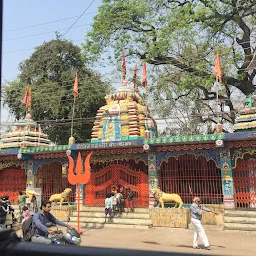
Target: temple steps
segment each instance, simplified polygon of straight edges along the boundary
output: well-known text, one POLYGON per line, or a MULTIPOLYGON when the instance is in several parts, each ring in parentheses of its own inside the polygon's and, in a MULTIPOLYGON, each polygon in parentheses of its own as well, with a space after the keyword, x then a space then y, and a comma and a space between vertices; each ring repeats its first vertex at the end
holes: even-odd
MULTIPOLYGON (((105 208, 103 207, 97 206, 99 207, 87 206, 82 206, 80 210, 80 212, 102 212, 104 213, 105 208)), ((134 211, 134 213, 148 213, 149 215, 149 209, 147 208, 135 208, 134 211)))
MULTIPOLYGON (((104 207, 85 207, 83 206, 80 212, 80 222, 82 228, 101 228, 105 227, 124 228, 129 228, 148 229, 152 224, 150 217, 148 208, 135 208, 134 213, 124 213, 119 217, 113 217, 111 221, 108 217, 105 224, 105 218, 104 207)), ((72 216, 70 218, 70 223, 76 223, 77 221, 78 212, 74 211, 72 216)))
MULTIPOLYGON (((81 212, 80 213, 80 217, 85 217, 89 218, 90 217, 101 218, 105 218, 105 213, 103 212, 96 212, 98 211, 94 212, 91 211, 87 212, 83 211, 81 212)), ((142 213, 127 213, 129 214, 123 213, 123 215, 121 215, 125 218, 126 217, 133 219, 145 219, 143 218, 147 219, 149 215, 150 214, 142 213)), ((74 215, 72 216, 77 217, 78 214, 77 211, 72 214, 74 215)))
POLYGON ((236 210, 225 210, 224 219, 224 230, 229 231, 227 230, 246 231, 255 231, 256 233, 256 211, 236 210))

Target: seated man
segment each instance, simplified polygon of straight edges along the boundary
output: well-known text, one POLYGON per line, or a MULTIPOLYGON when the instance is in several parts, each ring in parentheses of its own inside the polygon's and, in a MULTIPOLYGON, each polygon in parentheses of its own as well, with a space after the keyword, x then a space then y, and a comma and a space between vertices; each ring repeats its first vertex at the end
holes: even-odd
POLYGON ((54 234, 54 231, 46 227, 46 224, 51 222, 52 223, 62 226, 67 227, 68 225, 58 220, 50 213, 51 207, 51 202, 49 201, 45 201, 43 202, 42 203, 41 210, 38 211, 33 217, 33 227, 34 233, 31 239, 32 242, 38 243, 47 244, 51 243, 51 240, 48 238, 48 234, 54 234))

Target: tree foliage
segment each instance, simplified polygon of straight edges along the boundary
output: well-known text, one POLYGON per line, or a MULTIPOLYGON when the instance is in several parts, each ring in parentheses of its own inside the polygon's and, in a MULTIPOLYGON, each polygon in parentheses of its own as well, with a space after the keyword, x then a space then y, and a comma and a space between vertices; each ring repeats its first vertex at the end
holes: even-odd
POLYGON ((65 40, 58 39, 47 42, 36 48, 33 54, 19 65, 20 73, 15 81, 9 82, 4 88, 4 102, 8 107, 11 113, 15 116, 17 120, 25 116, 25 107, 22 102, 24 95, 27 82, 31 83, 32 99, 32 116, 34 120, 39 120, 44 130, 52 141, 61 144, 67 144, 70 134, 72 111, 73 102, 74 98, 73 93, 73 88, 75 72, 78 72, 79 92, 75 104, 74 127, 74 136, 77 142, 84 142, 90 138, 92 124, 98 108, 105 104, 105 97, 108 86, 101 79, 101 77, 87 68, 81 54, 81 49, 70 42, 65 40), (89 120, 82 120, 85 118, 92 118, 89 120))
MULTIPOLYGON (((220 91, 219 98, 222 102, 230 111, 222 116, 227 121, 233 123, 235 119, 235 106, 232 100, 232 92, 240 92, 246 95, 254 91, 254 85, 256 69, 251 71, 247 70, 248 66, 252 59, 255 51, 256 16, 256 7, 255 0, 121 0, 103 0, 99 12, 95 17, 91 32, 89 32, 83 46, 89 60, 93 60, 104 54, 106 49, 110 47, 114 50, 114 58, 119 57, 124 48, 130 58, 139 59, 158 67, 155 79, 165 76, 166 83, 159 83, 152 89, 152 93, 157 95, 157 99, 163 99, 169 95, 174 99, 182 96, 199 101, 201 105, 207 103, 206 109, 212 108, 212 103, 218 96, 213 86, 215 78, 213 74, 213 68, 216 51, 221 54, 222 67, 224 75, 223 85, 220 91), (171 90, 175 87, 179 88, 174 96, 171 90), (160 90, 162 94, 157 94, 160 90)), ((216 118, 211 120, 216 122, 216 118)))

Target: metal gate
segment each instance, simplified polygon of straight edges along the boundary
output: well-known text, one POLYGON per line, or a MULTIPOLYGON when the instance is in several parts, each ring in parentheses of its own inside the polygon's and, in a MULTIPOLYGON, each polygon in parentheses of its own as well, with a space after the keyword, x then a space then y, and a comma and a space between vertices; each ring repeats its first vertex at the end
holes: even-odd
POLYGON ((61 163, 55 162, 52 163, 43 165, 42 168, 39 168, 36 175, 35 180, 35 187, 43 189, 42 190, 42 200, 49 200, 50 196, 53 194, 59 194, 63 192, 66 188, 71 188, 72 192, 69 198, 70 203, 75 201, 76 187, 77 186, 70 185, 68 182, 67 177, 63 177, 62 174, 62 167, 61 163))
POLYGON ((112 192, 112 185, 118 184, 122 185, 125 189, 129 188, 133 191, 134 195, 134 205, 138 207, 148 207, 148 197, 149 193, 148 182, 148 175, 143 172, 139 170, 134 170, 125 165, 121 164, 112 164, 96 172, 91 172, 91 178, 85 189, 85 205, 92 206, 103 206, 106 196, 106 194, 112 192))
POLYGON ((19 192, 20 191, 24 191, 26 188, 26 175, 25 170, 20 168, 21 167, 11 167, 0 171, 0 196, 9 196, 9 199, 12 203, 16 203, 18 198, 19 192))
POLYGON ((251 156, 253 155, 246 154, 243 159, 238 159, 236 168, 233 170, 234 190, 234 195, 237 209, 238 208, 252 208, 256 209, 256 155, 251 156))
POLYGON ((159 174, 159 182, 161 190, 167 193, 176 193, 180 195, 184 203, 192 203, 192 196, 199 196, 204 204, 223 204, 223 199, 221 177, 221 172, 212 159, 208 161, 204 156, 200 156, 196 158, 194 155, 188 154, 180 155, 177 160, 175 157, 170 157, 167 162, 163 162, 160 167, 159 174))

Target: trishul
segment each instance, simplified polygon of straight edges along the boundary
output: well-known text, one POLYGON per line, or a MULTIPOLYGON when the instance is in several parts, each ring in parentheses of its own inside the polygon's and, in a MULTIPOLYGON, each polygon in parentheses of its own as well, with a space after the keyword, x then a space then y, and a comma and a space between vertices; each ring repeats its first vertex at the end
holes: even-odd
POLYGON ((83 168, 82 163, 81 155, 79 151, 77 159, 76 167, 75 172, 76 170, 76 175, 74 172, 74 161, 72 157, 70 156, 68 156, 69 163, 68 174, 68 182, 73 185, 80 183, 81 184, 86 184, 89 182, 91 174, 90 159, 93 152, 92 152, 86 156, 84 167, 84 173, 82 173, 83 168))

